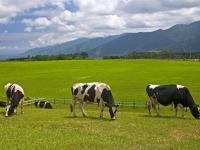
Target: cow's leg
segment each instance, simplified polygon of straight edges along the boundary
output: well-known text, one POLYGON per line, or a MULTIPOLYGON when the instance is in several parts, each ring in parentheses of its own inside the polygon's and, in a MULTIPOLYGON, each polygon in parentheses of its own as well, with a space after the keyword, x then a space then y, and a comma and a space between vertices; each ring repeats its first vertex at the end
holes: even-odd
POLYGON ((178 108, 177 105, 174 105, 175 110, 175 114, 174 117, 177 117, 178 108))
POLYGON ((175 113, 174 117, 177 117, 178 107, 175 108, 175 113))
POLYGON ((173 111, 173 108, 174 106, 172 102, 171 107, 171 111, 173 111))
POLYGON ((151 112, 152 104, 151 100, 149 99, 146 104, 146 109, 147 107, 149 116, 151 116, 151 112))
POLYGON ((156 99, 157 111, 157 116, 161 117, 160 116, 160 105, 157 101, 156 99))
POLYGON ((182 118, 184 118, 185 117, 184 108, 182 104, 178 104, 178 105, 180 108, 182 112, 182 118))
POLYGON ((14 108, 14 113, 18 114, 17 113, 17 107, 14 108))
POLYGON ((21 113, 22 115, 24 113, 23 106, 24 102, 24 98, 23 97, 20 101, 21 113))
POLYGON ((151 98, 152 103, 152 107, 153 107, 158 117, 159 115, 160 117, 159 108, 159 104, 155 98, 151 98))
POLYGON ((185 109, 185 112, 187 112, 187 106, 185 109))
POLYGON ((84 102, 82 101, 80 101, 79 104, 80 109, 82 113, 83 117, 88 117, 88 116, 84 109, 84 102))
POLYGON ((103 119, 103 116, 104 104, 103 100, 101 99, 99 103, 100 113, 100 119, 103 119))
POLYGON ((148 107, 149 116, 151 116, 151 107, 152 106, 148 107))
POLYGON ((154 104, 153 107, 156 112, 157 116, 160 116, 159 109, 158 111, 158 106, 157 105, 159 104, 154 104))
POLYGON ((5 116, 8 117, 8 113, 11 106, 12 105, 8 104, 7 105, 5 116))
POLYGON ((71 112, 73 112, 73 117, 77 117, 76 114, 75 109, 76 101, 74 97, 73 96, 70 106, 71 112))

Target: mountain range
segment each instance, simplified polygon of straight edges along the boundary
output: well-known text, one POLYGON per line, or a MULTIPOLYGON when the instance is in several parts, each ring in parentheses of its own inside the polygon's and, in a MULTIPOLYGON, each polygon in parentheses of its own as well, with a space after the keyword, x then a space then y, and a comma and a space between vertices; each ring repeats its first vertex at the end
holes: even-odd
POLYGON ((162 50, 177 51, 200 52, 200 21, 189 24, 178 24, 170 28, 165 30, 161 30, 161 29, 151 32, 127 33, 122 34, 118 35, 104 37, 90 38, 81 38, 60 44, 44 47, 31 49, 20 55, 23 56, 32 55, 30 56, 47 54, 49 55, 68 54, 74 53, 87 52, 90 56, 95 57, 99 57, 107 55, 121 55, 135 51, 135 52, 156 51, 164 51, 162 50))

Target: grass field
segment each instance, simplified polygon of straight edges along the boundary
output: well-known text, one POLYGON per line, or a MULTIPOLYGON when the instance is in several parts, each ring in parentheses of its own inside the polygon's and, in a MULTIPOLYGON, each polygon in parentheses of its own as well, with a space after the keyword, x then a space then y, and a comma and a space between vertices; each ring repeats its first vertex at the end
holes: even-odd
MULTIPOLYGON (((200 146, 200 121, 193 119, 189 111, 186 114, 186 119, 170 117, 174 114, 169 107, 163 108, 161 110, 162 117, 147 117, 147 111, 143 108, 132 109, 130 108, 119 108, 116 121, 110 121, 107 108, 104 112, 106 118, 102 120, 98 119, 99 113, 97 106, 88 105, 86 109, 89 116, 88 118, 83 118, 78 110, 79 118, 72 118, 68 105, 60 104, 56 104, 53 110, 36 109, 32 106, 25 106, 25 113, 22 115, 18 114, 11 117, 5 118, 3 113, 5 108, 0 108, 1 113, 0 118, 0 149, 76 149, 114 149, 118 150, 129 149, 155 149, 187 149, 194 149, 198 150, 200 146)), ((99 81, 107 83, 111 86, 115 99, 118 100, 124 99, 129 100, 135 100, 143 102, 147 99, 145 92, 146 85, 150 83, 158 84, 177 83, 185 85, 189 88, 196 102, 200 103, 200 62, 178 61, 154 60, 88 60, 86 61, 60 61, 38 62, 0 62, 0 95, 4 100, 3 85, 8 82, 17 82, 24 86, 26 96, 34 97, 65 98, 70 98, 70 86, 76 82, 88 82, 99 81)))
POLYGON ((151 83, 156 84, 163 84, 176 83, 185 85, 189 88, 196 101, 200 101, 200 81, 199 77, 200 73, 200 63, 198 62, 171 61, 161 60, 105 60, 101 61, 97 60, 82 60, 76 61, 58 61, 36 62, 0 62, 0 87, 2 87, 2 90, 0 90, 0 95, 3 95, 3 85, 9 82, 15 82, 19 83, 23 86, 25 90, 26 96, 37 97, 60 98, 70 98, 71 96, 70 88, 73 83, 82 82, 91 82, 96 81, 108 83, 111 86, 113 94, 116 100, 124 99, 129 100, 146 101, 146 95, 145 91, 146 85, 151 83))
POLYGON ((78 118, 72 118, 67 105, 56 105, 54 110, 37 109, 32 106, 26 106, 24 115, 18 115, 7 118, 0 116, 0 141, 1 149, 26 149, 60 149, 73 149, 77 150, 82 149, 106 149, 110 150, 114 149, 118 150, 133 149, 146 149, 150 150, 161 149, 175 149, 173 150, 182 149, 194 149, 198 150, 200 145, 200 121, 193 119, 189 113, 187 113, 187 118, 185 119, 169 117, 174 113, 167 109, 162 109, 161 113, 164 116, 160 118, 156 117, 147 117, 145 109, 128 109, 122 108, 117 114, 117 120, 113 121, 109 121, 109 116, 107 108, 104 112, 106 118, 102 121, 97 117, 99 114, 97 110, 94 106, 88 106, 87 111, 90 118, 83 118, 79 112, 78 118))

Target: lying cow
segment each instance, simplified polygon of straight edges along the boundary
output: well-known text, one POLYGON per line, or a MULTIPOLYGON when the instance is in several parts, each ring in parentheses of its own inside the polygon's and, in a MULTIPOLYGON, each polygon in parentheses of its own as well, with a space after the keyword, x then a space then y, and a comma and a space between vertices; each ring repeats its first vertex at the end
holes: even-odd
POLYGON ((115 120, 115 117, 118 105, 115 105, 115 104, 111 91, 111 89, 108 84, 95 82, 93 83, 78 83, 73 85, 71 89, 72 95, 72 100, 70 105, 71 111, 72 113, 73 111, 73 116, 76 117, 75 108, 76 102, 79 101, 80 108, 82 113, 84 117, 87 117, 87 115, 83 107, 85 101, 86 102, 97 102, 100 108, 100 118, 103 118, 103 111, 105 106, 108 106, 110 115, 112 120, 115 120))
POLYGON ((49 101, 35 101, 34 103, 35 107, 42 108, 52 109, 53 108, 49 101))
POLYGON ((7 103, 2 101, 0 101, 0 107, 6 107, 7 103))
POLYGON ((5 116, 8 117, 6 116, 10 115, 15 112, 16 114, 17 110, 17 107, 20 103, 21 107, 21 114, 23 113, 23 109, 24 95, 24 91, 21 86, 18 86, 20 85, 14 83, 14 84, 9 83, 5 85, 4 88, 6 94, 7 100, 7 104, 6 108, 7 107, 5 116))
MULTIPOLYGON (((175 85, 171 84, 173 85, 149 85, 146 87, 146 91, 149 97, 149 102, 151 105, 155 110, 156 111, 158 116, 159 116, 158 104, 161 104, 165 106, 172 104, 174 105, 175 111, 175 116, 177 116, 177 110, 178 110, 177 106, 178 106, 182 109, 182 113, 184 112, 184 107, 189 107, 190 110, 192 114, 195 118, 199 118, 200 117, 200 113, 189 91, 185 86, 179 85, 175 85)), ((149 115, 151 115, 150 109, 152 108, 150 107, 148 107, 149 111, 149 115)), ((181 115, 183 115, 184 118, 184 114, 181 115)))

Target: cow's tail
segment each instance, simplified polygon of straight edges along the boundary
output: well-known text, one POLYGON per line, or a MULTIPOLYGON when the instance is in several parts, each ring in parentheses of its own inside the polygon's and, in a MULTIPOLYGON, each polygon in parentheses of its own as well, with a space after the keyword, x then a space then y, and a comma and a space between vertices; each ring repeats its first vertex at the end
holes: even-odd
MULTIPOLYGON (((70 104, 70 111, 73 112, 73 103, 72 105, 73 98, 72 99, 72 100, 70 104)), ((73 97, 73 95, 73 87, 71 87, 71 93, 73 97)))

